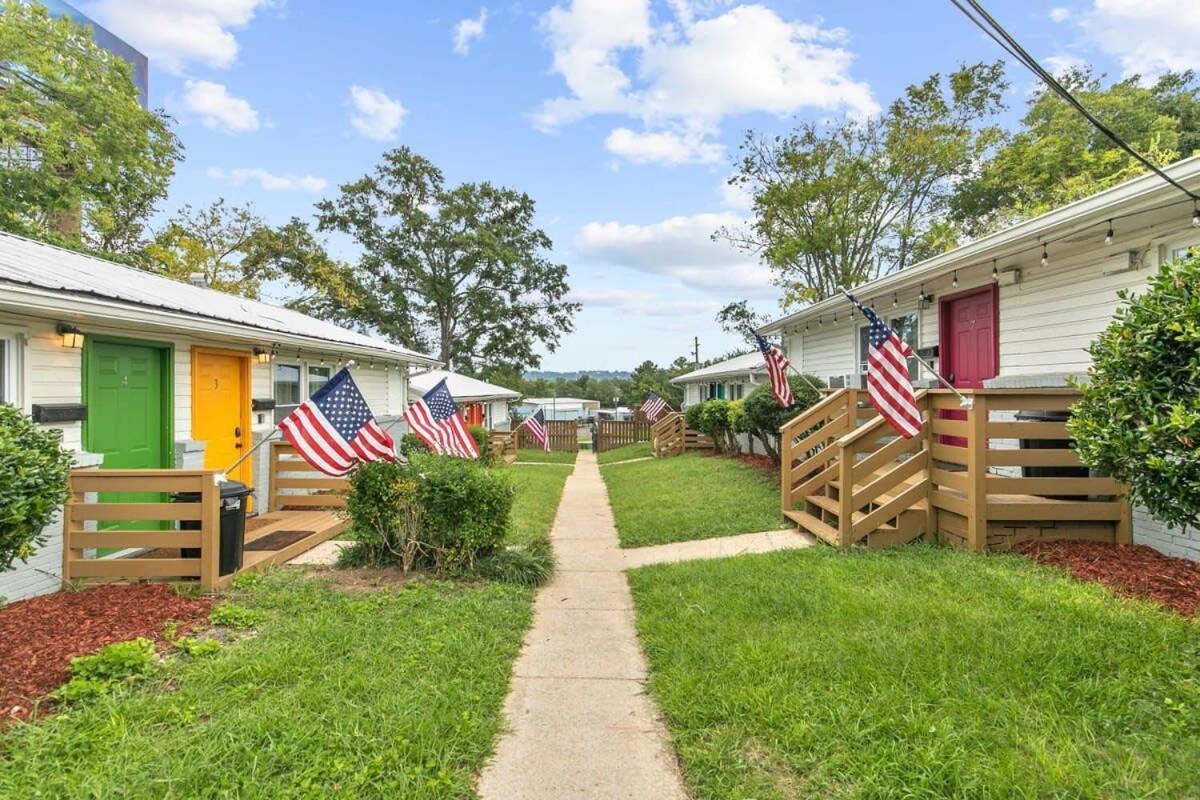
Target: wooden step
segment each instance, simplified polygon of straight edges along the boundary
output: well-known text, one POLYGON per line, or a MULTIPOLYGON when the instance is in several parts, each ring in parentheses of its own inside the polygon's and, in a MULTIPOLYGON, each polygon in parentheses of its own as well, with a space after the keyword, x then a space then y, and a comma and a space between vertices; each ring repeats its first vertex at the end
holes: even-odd
POLYGON ((838 531, 833 527, 807 512, 798 510, 784 511, 784 516, 793 521, 797 526, 829 544, 836 546, 838 542, 838 531))
MULTIPOLYGON (((840 514, 840 506, 838 501, 821 495, 808 495, 805 499, 810 503, 836 516, 840 514)), ((895 531, 896 526, 888 522, 880 523, 878 530, 895 531)), ((857 522, 865 516, 866 512, 859 511, 854 513, 854 521, 857 522)), ((885 500, 881 496, 881 500, 885 500)))

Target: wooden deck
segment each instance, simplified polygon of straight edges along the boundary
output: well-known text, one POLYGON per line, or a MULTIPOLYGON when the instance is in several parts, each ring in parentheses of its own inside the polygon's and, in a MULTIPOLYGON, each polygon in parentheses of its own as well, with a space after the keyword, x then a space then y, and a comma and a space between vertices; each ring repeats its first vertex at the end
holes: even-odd
POLYGON ((930 390, 917 394, 924 422, 921 434, 905 440, 870 409, 863 392, 848 388, 831 394, 781 428, 781 510, 784 516, 825 542, 844 548, 862 542, 870 546, 885 546, 928 537, 976 551, 1009 548, 1020 541, 1070 539, 1127 543, 1132 539, 1127 488, 1115 480, 1090 474, 1070 447, 1065 422, 1021 419, 1022 411, 1063 412, 1078 399, 1075 390, 969 390, 974 405, 966 410, 948 390, 930 390), (1075 474, 1047 474, 1045 468, 1064 469, 1075 474))
POLYGON ((346 480, 323 475, 302 461, 287 443, 275 443, 271 449, 269 512, 248 518, 242 569, 226 575, 219 575, 219 533, 220 505, 217 483, 218 473, 210 470, 75 470, 71 476, 71 497, 64 512, 64 580, 101 580, 116 581, 197 579, 205 589, 219 589, 229 584, 237 574, 284 563, 344 531, 349 524, 344 515, 346 480), (199 496, 198 502, 166 502, 170 493, 191 492, 199 496), (128 557, 97 556, 96 550, 140 551, 128 557))

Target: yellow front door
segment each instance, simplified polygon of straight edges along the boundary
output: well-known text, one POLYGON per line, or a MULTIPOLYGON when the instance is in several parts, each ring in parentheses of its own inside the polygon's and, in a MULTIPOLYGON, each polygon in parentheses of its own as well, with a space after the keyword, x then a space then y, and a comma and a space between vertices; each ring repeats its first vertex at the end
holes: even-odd
MULTIPOLYGON (((249 426, 250 405, 248 381, 249 361, 246 356, 219 351, 193 350, 192 434, 195 440, 205 442, 205 469, 225 470, 239 458, 251 445, 249 426)), ((250 459, 228 474, 229 478, 250 485, 252 481, 252 467, 250 459)))

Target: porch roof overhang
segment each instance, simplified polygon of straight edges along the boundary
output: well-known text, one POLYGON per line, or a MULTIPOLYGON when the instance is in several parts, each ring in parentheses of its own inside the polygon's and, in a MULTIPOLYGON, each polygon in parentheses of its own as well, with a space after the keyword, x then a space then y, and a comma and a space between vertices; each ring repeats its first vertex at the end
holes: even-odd
MULTIPOLYGON (((1092 235, 1095 227, 1111 219, 1144 212, 1160 216, 1165 220, 1182 219, 1181 227, 1186 227, 1193 211, 1179 191, 1154 174, 1147 174, 981 238, 897 272, 881 277, 853 289, 862 301, 891 297, 893 293, 912 289, 969 268, 983 266, 990 270, 994 261, 1000 270, 1017 265, 1019 256, 1039 258, 1032 250, 1051 240, 1066 245, 1077 235, 1092 235), (1178 207, 1154 210, 1177 199, 1178 207)), ((760 327, 757 332, 764 336, 792 332, 805 323, 847 308, 850 302, 843 296, 837 294, 760 327)), ((1200 191, 1200 156, 1193 156, 1166 167, 1164 171, 1192 191, 1200 191)), ((1135 219, 1130 224, 1145 224, 1135 219)))
POLYGON ((689 372, 671 379, 670 383, 677 385, 708 382, 719 378, 742 377, 749 379, 753 376, 765 372, 765 367, 761 354, 756 351, 751 353, 745 354, 689 372))
POLYGON ((411 397, 419 397, 433 388, 439 382, 445 378, 449 390, 457 402, 515 401, 521 399, 521 394, 514 390, 450 371, 442 370, 431 371, 411 374, 409 381, 409 392, 411 397))

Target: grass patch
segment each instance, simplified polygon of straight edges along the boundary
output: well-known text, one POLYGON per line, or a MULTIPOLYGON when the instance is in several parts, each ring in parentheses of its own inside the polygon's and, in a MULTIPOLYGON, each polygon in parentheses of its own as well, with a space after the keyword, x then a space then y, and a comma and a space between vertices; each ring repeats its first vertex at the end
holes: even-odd
POLYGON ((532 591, 499 583, 466 586, 448 582, 414 581, 394 590, 367 595, 342 593, 298 570, 279 570, 238 600, 264 615, 256 636, 201 659, 179 658, 139 688, 104 697, 37 724, 14 727, 0 734, 0 797, 214 798, 218 797, 471 798, 473 778, 491 751, 511 668, 530 618, 532 591))
POLYGON ((651 689, 664 709, 686 776, 697 797, 965 798, 1134 797, 1200 797, 1200 624, 1139 602, 1118 599, 1099 586, 1076 582, 1015 556, 975 557, 946 549, 914 546, 893 551, 841 553, 827 548, 639 569, 629 575, 637 606, 639 631, 652 667, 651 689))
POLYGON ((597 460, 600 465, 637 458, 649 457, 652 451, 650 442, 640 442, 606 451, 597 455, 597 460))
POLYGON ((516 461, 530 463, 548 463, 574 465, 578 453, 555 451, 548 452, 537 449, 518 449, 516 461))
POLYGON ((759 470, 730 459, 710 457, 693 453, 671 458, 658 459, 602 470, 622 546, 633 547, 776 529, 781 526, 778 485, 759 470))
POLYGON ((552 466, 534 468, 510 467, 505 470, 505 478, 513 483, 516 489, 512 513, 512 522, 506 544, 525 545, 548 536, 562 494, 566 479, 571 473, 570 469, 552 466))

